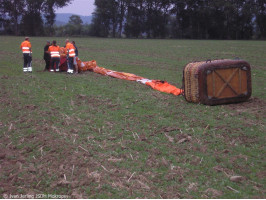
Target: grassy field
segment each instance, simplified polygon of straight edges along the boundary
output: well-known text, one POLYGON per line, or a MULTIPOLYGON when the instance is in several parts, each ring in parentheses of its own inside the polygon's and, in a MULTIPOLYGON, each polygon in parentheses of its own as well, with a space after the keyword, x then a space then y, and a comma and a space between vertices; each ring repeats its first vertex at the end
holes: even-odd
MULTIPOLYGON (((33 50, 33 74, 22 74, 22 54, 19 47, 24 38, 0 36, 1 49, 0 57, 0 195, 35 195, 35 197, 50 197, 47 195, 67 195, 73 198, 265 198, 266 163, 265 158, 265 116, 266 41, 217 41, 195 40, 153 40, 78 38, 73 38, 79 48, 80 59, 84 61, 96 60, 98 65, 110 69, 132 73, 151 79, 167 80, 171 84, 181 87, 183 67, 189 62, 211 59, 234 58, 238 57, 249 62, 252 68, 252 96, 249 102, 217 106, 208 106, 188 103, 181 95, 177 97, 169 94, 161 93, 139 83, 111 78, 88 72, 76 75, 72 75, 44 72, 43 49, 47 38, 36 37, 31 39, 33 50)), ((63 46, 65 38, 56 38, 59 45, 63 46)))

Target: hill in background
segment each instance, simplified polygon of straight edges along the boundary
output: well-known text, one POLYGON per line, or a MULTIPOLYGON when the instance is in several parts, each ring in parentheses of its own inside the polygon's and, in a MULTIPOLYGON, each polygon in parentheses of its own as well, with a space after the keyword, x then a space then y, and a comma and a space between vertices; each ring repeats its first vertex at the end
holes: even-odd
MULTIPOLYGON (((76 15, 77 14, 67 13, 56 13, 55 24, 55 25, 60 26, 62 26, 68 23, 69 19, 72 15, 76 15)), ((80 16, 84 24, 90 24, 92 19, 92 16, 87 16, 77 15, 80 16)))

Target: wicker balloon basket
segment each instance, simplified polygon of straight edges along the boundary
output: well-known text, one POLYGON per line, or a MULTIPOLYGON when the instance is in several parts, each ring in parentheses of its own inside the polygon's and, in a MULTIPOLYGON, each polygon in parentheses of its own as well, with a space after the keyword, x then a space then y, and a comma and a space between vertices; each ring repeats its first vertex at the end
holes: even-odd
POLYGON ((185 98, 188 102, 199 103, 210 105, 224 104, 229 103, 235 103, 245 101, 251 96, 251 78, 250 65, 246 61, 240 60, 216 60, 214 61, 194 62, 186 65, 183 71, 183 80, 184 94, 185 98))

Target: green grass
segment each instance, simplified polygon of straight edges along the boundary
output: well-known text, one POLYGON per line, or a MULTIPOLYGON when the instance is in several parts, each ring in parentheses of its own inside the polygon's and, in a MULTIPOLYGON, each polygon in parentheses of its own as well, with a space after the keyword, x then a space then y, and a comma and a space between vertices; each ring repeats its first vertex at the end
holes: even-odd
MULTIPOLYGON (((33 74, 22 74, 22 54, 19 47, 24 38, 1 36, 0 41, 5 48, 0 55, 0 150, 5 153, 5 158, 0 160, 2 168, 0 172, 0 190, 1 194, 13 194, 24 193, 68 195, 75 198, 81 197, 86 198, 255 198, 265 198, 265 93, 266 41, 166 40, 103 39, 93 38, 74 38, 79 48, 80 59, 84 61, 96 60, 98 65, 112 70, 128 72, 151 79, 161 79, 181 87, 183 67, 190 62, 211 59, 240 58, 249 62, 252 68, 252 97, 250 101, 242 104, 214 106, 199 105, 186 102, 182 96, 174 96, 156 91, 139 83, 116 79, 88 72, 71 76, 64 73, 59 74, 44 72, 43 48, 47 39, 52 40, 53 38, 31 37, 33 49, 33 74), (241 182, 231 182, 229 177, 238 175, 244 177, 241 182)), ((65 38, 56 38, 58 44, 63 46, 65 38)))

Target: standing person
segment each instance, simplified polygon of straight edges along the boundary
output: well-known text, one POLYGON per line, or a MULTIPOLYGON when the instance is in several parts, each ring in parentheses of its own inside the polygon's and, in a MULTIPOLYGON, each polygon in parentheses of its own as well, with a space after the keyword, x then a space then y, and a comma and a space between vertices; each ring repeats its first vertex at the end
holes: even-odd
POLYGON ((54 64, 56 64, 56 72, 59 72, 59 68, 60 56, 60 47, 56 45, 56 41, 54 40, 48 50, 50 52, 51 58, 51 67, 50 71, 53 72, 54 70, 54 64))
POLYGON ((75 52, 74 63, 73 61, 75 68, 75 73, 78 73, 78 67, 76 59, 77 56, 78 58, 78 49, 75 43, 75 41, 72 41, 72 43, 75 48, 75 52))
POLYGON ((75 54, 75 49, 74 45, 69 42, 69 39, 66 39, 66 45, 67 53, 68 69, 67 73, 73 74, 73 65, 75 54))
POLYGON ((22 51, 24 60, 23 71, 24 72, 32 72, 32 64, 31 66, 32 60, 32 52, 31 47, 32 47, 30 42, 29 41, 29 37, 25 37, 25 41, 21 43, 20 47, 22 51))
POLYGON ((47 42, 44 48, 44 55, 43 59, 45 60, 46 65, 44 71, 49 71, 51 58, 50 52, 48 50, 50 46, 50 41, 47 41, 47 42))

